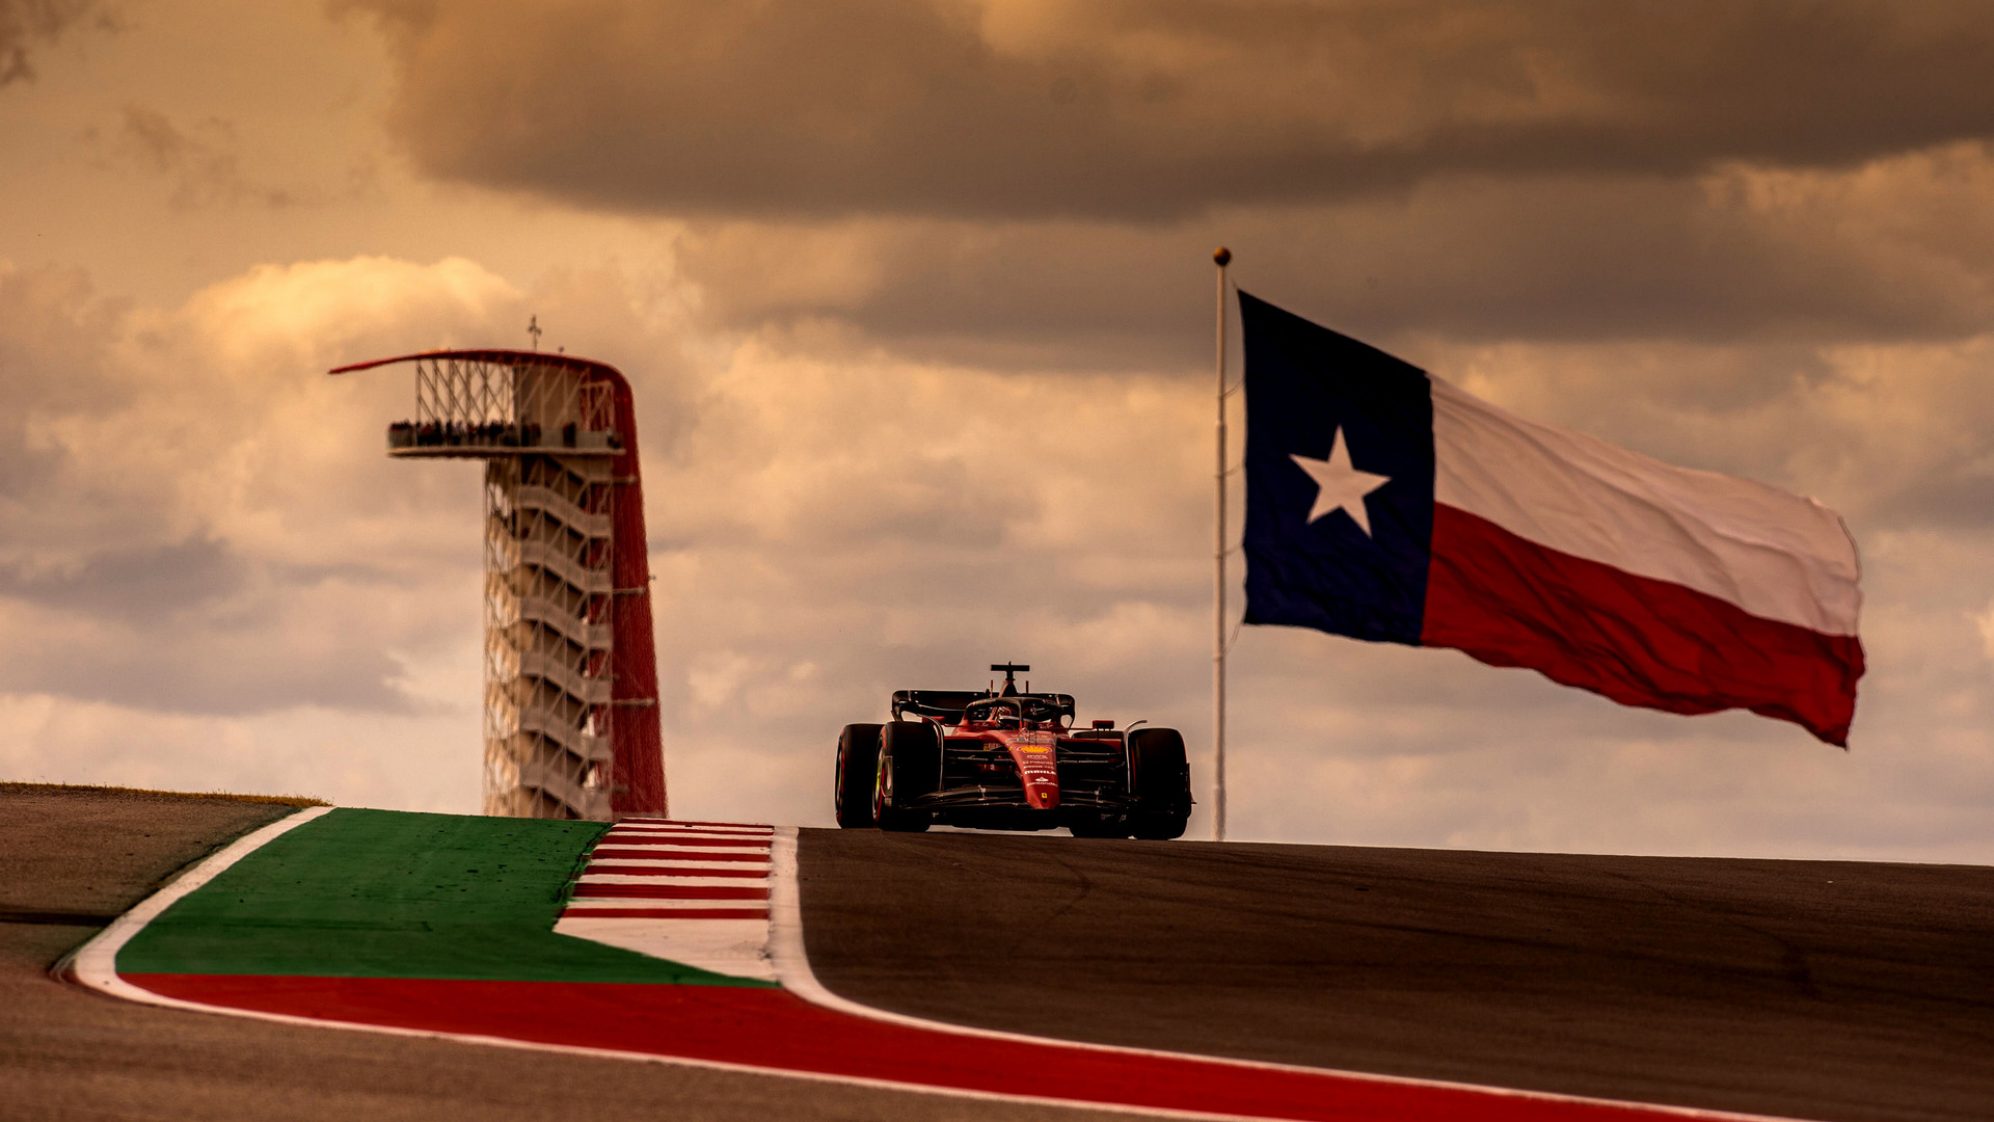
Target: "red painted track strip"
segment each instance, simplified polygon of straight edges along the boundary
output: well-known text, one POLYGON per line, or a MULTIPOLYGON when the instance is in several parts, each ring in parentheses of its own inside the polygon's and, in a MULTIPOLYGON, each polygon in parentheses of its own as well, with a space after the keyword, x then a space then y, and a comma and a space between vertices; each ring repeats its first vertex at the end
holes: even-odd
POLYGON ((951 1034, 850 1016, 814 1006, 781 990, 739 987, 247 976, 127 975, 127 980, 159 994, 183 1000, 293 1016, 431 1031, 501 1036, 531 1042, 605 1049, 993 1093, 1321 1122, 1408 1122, 1603 1122, 1657 1117, 1642 1108, 1507 1096, 1450 1088, 1388 1083, 1325 1073, 1249 1067, 1189 1058, 1146 1056, 951 1034))
POLYGON ((768 836, 773 834, 773 828, 752 826, 728 827, 715 825, 701 826, 691 826, 675 824, 643 824, 622 823, 612 826, 609 832, 673 833, 687 833, 768 836))
POLYGON ((663 846, 697 848, 753 848, 768 849, 771 843, 769 838, 732 838, 646 835, 642 836, 619 836, 605 840, 619 846, 663 846))
POLYGON ((1476 515, 1436 505, 1422 645, 1458 648, 1486 664, 1535 668, 1553 681, 1594 691, 1621 703, 1692 715, 1736 707, 1798 723, 1829 743, 1845 746, 1864 657, 1857 637, 1825 635, 1795 625, 1755 617, 1727 601, 1666 581, 1641 577, 1527 541, 1476 515))
POLYGON ((691 866, 656 866, 619 864, 612 862, 592 862, 586 868, 585 875, 654 876, 736 878, 753 878, 766 879, 770 876, 768 868, 706 868, 691 866))
POLYGON ((595 908, 567 908, 561 915, 561 919, 594 918, 696 920, 729 919, 768 920, 770 912, 766 909, 744 908, 670 908, 620 907, 612 906, 595 908))
POLYGON ((612 883, 608 884, 592 884, 584 882, 576 885, 572 896, 577 899, 622 898, 645 899, 746 900, 768 900, 770 893, 768 887, 612 883))
POLYGON ((620 820, 614 825, 658 826, 772 830, 773 826, 740 823, 656 818, 631 817, 620 820))
POLYGON ((774 835, 760 834, 691 834, 675 831, 611 831, 598 839, 598 845, 610 845, 632 843, 640 845, 661 844, 691 844, 701 840, 736 840, 756 844, 770 844, 774 835))
POLYGON ((769 862, 770 856, 765 847, 759 852, 707 851, 664 848, 623 848, 611 845, 595 849, 591 854, 591 859, 696 859, 701 861, 732 862, 757 862, 765 864, 769 862))

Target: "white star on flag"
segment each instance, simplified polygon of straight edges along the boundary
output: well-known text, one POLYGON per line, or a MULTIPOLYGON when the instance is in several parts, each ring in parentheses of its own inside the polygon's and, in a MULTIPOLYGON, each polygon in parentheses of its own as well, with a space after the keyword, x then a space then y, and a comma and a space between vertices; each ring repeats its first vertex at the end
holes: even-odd
POLYGON ((1372 536, 1364 497, 1390 481, 1389 476, 1359 471, 1352 465, 1344 436, 1340 426, 1334 431, 1332 449, 1327 460, 1318 460, 1291 454, 1291 459, 1314 479, 1319 489, 1307 521, 1311 523, 1337 510, 1345 511, 1367 536, 1372 536))

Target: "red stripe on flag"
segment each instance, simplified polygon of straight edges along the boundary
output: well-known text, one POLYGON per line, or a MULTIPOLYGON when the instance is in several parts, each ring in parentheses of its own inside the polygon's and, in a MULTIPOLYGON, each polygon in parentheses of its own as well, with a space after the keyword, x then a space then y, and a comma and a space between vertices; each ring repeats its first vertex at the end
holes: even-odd
POLYGON ((661 899, 733 900, 767 900, 770 894, 767 887, 648 884, 592 884, 584 882, 576 885, 573 897, 579 899, 622 898, 661 899))
POLYGON ((1737 708, 1798 723, 1829 743, 1845 746, 1864 658, 1858 638, 1825 634, 1752 615, 1727 601, 1665 581, 1640 576, 1532 543, 1479 516, 1436 503, 1422 645, 1457 648, 1490 665, 1531 668, 1562 684, 1587 689, 1621 703, 1688 715, 1737 708))
POLYGON ((603 918, 630 919, 713 920, 768 920, 770 912, 766 909, 713 907, 668 909, 636 907, 605 907, 601 908, 569 908, 562 913, 561 919, 603 918))
POLYGON ((766 864, 771 859, 768 851, 746 852, 674 849, 666 848, 620 848, 612 843, 595 849, 590 853, 591 860, 612 859, 667 859, 698 860, 704 862, 757 862, 766 864))

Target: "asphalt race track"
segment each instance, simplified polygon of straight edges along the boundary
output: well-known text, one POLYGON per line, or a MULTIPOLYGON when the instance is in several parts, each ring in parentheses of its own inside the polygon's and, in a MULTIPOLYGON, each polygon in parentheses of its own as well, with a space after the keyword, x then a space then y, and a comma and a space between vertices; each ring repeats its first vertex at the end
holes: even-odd
MULTIPOLYGON (((1828 1120, 1990 1118, 1994 1104, 1994 868, 1580 857, 1394 850, 1089 841, 985 835, 804 831, 800 851, 805 936, 818 979, 846 998, 919 1016, 1043 1035, 1664 1103, 1828 1120)), ((49 979, 49 964, 176 869, 280 811, 225 801, 0 789, 0 1114, 8 1118, 801 1118, 1128 1118, 727 1072, 264 1023, 121 1003, 49 979)))
POLYGON ((151 1007, 100 996, 49 977, 50 964, 180 868, 283 810, 225 800, 34 792, 0 784, 0 1090, 0 1118, 8 1122, 84 1119, 286 1120, 412 1122, 457 1118, 519 1122, 676 1119, 732 1122, 893 1120, 955 1122, 1104 1122, 1130 1115, 1031 1107, 721 1071, 303 1027, 151 1007))
POLYGON ((1685 1106, 1846 1121, 1994 1118, 1994 869, 1978 867, 1541 855, 1408 850, 804 831, 799 856, 808 958, 826 987, 866 1004, 939 1020, 1084 1040, 1685 1106))

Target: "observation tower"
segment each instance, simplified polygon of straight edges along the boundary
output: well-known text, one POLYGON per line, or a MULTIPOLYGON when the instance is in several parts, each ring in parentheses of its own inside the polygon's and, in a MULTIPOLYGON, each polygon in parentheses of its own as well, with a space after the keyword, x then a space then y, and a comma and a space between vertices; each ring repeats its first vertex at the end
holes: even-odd
POLYGON ((414 414, 387 427, 387 454, 405 460, 472 459, 485 461, 485 597, 484 813, 501 816, 599 820, 667 813, 643 499, 631 389, 621 372, 606 364, 561 354, 504 350, 440 350, 346 365, 330 371, 337 376, 401 363, 414 366, 414 414))

